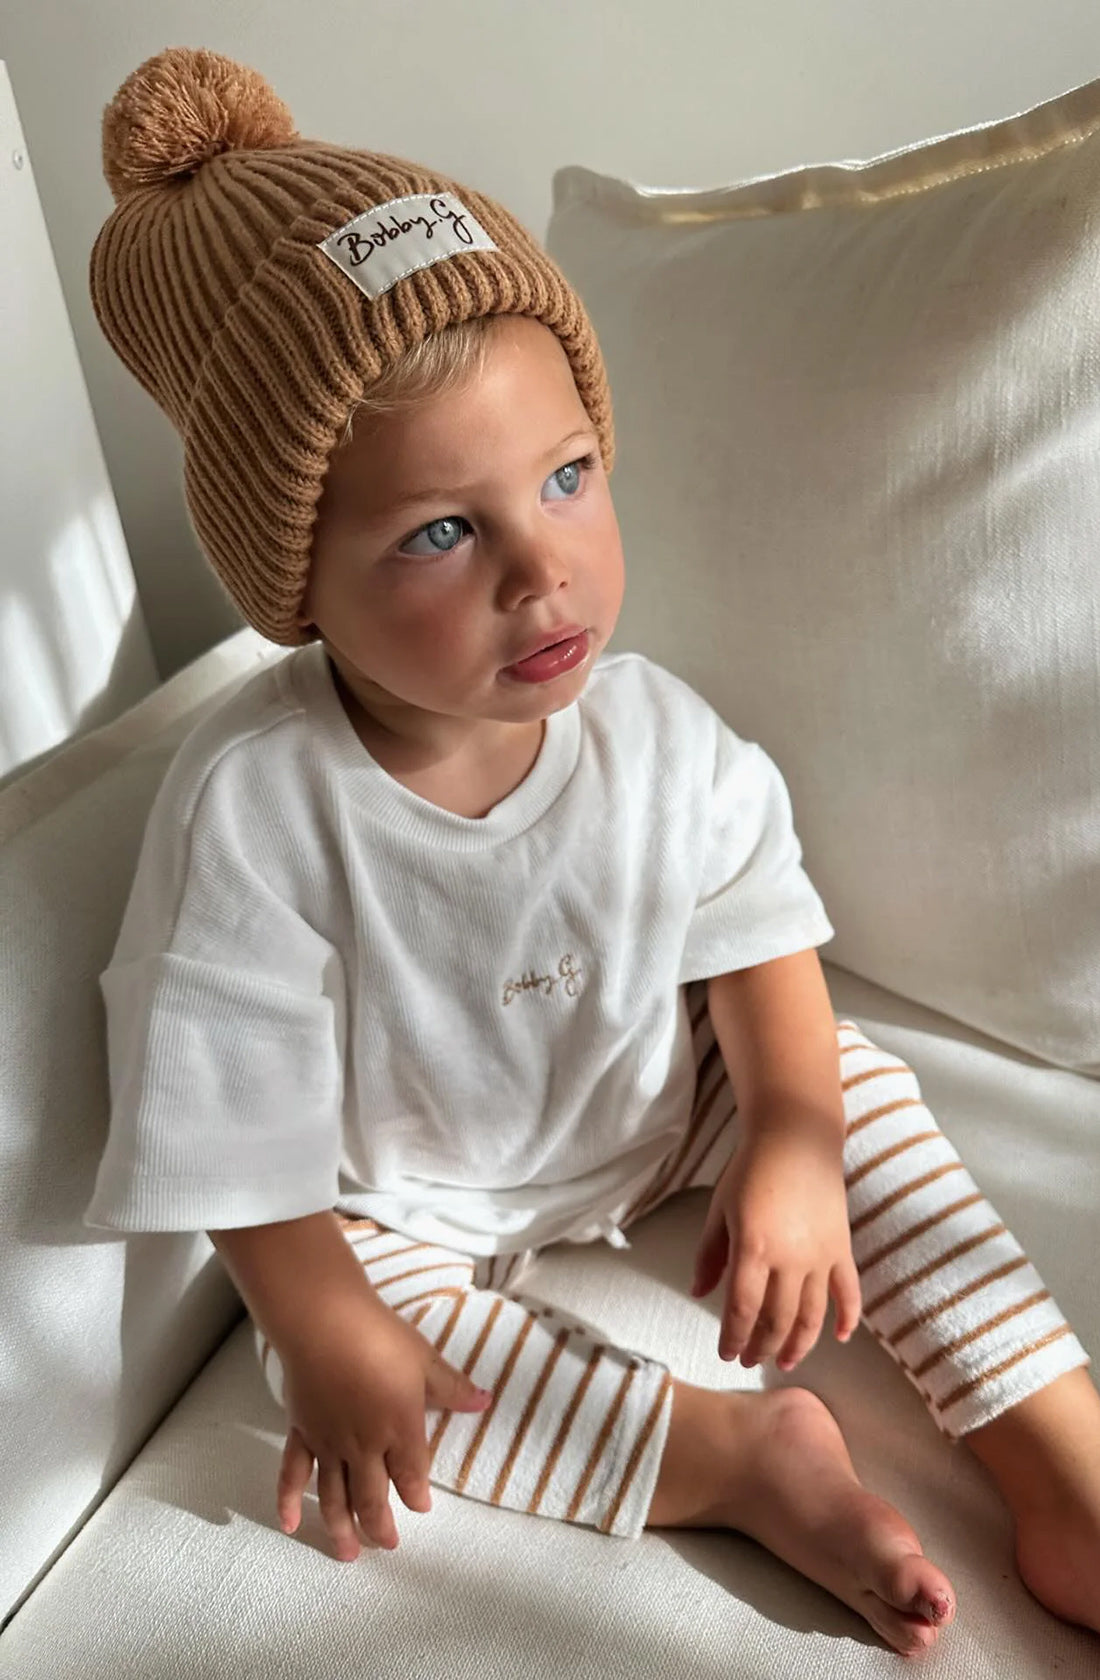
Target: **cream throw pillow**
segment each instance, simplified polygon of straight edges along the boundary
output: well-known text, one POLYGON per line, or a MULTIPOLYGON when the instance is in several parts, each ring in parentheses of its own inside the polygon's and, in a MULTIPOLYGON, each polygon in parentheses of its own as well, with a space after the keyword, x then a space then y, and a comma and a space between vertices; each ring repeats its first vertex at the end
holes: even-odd
POLYGON ((786 774, 808 866, 838 932, 825 954, 841 966, 1055 1064, 1100 1074, 1100 81, 1016 117, 861 164, 824 165, 711 191, 655 191, 573 168, 558 173, 548 245, 589 306, 609 364, 620 446, 613 484, 628 561, 627 601, 614 645, 642 649, 692 682, 742 735, 762 742, 786 774))

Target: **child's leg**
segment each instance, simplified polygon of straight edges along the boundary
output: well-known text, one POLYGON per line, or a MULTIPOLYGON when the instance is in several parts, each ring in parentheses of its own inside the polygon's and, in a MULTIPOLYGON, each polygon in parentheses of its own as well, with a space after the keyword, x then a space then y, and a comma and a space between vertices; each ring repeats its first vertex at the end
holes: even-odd
MULTIPOLYGON (((633 1538, 642 1532, 656 1479, 671 1413, 671 1379, 665 1365, 605 1343, 547 1306, 510 1297, 528 1257, 517 1255, 478 1260, 438 1246, 421 1243, 366 1220, 340 1220, 380 1298, 416 1326, 450 1362, 495 1396, 482 1413, 426 1412, 432 1483, 488 1503, 597 1527, 610 1534, 633 1538)), ((272 1393, 283 1404, 281 1372, 277 1356, 257 1331, 257 1344, 272 1393)))
POLYGON ((854 1255, 862 1280, 864 1317, 875 1335, 920 1392, 939 1427, 952 1439, 970 1433, 1089 1359, 1025 1252, 981 1193, 923 1103, 915 1076, 904 1064, 877 1049, 850 1021, 838 1028, 848 1127, 845 1166, 854 1255))
MULTIPOLYGON (((952 1440, 962 1437, 994 1476, 1016 1518, 1018 1561, 1023 1579, 1041 1601, 1058 1615, 1100 1628, 1100 1398, 1085 1369, 1089 1358, 1020 1247, 982 1195, 922 1101, 916 1079, 904 1063, 877 1048, 849 1021, 837 1029, 849 1133, 844 1160, 853 1243, 868 1327, 920 1393, 939 1428, 952 1440)), ((735 1146, 734 1100, 710 1029, 703 986, 688 990, 700 1072, 695 1110, 685 1138, 619 1223, 636 1219, 678 1189, 713 1185, 735 1146)))
POLYGON ((865 1320, 923 1397, 939 1427, 951 1438, 961 1437, 991 1472, 1015 1517, 1017 1559, 1022 1577, 1039 1601, 1060 1616, 1100 1631, 1100 1398, 1085 1368, 1089 1358, 1025 1253, 977 1188, 924 1105, 913 1073, 877 1049, 848 1021, 839 1027, 848 1129, 845 1164, 854 1253, 861 1277, 865 1320), (891 1136, 896 1117, 905 1123, 891 1136))
MULTIPOLYGON (((480 1260, 404 1237, 369 1220, 340 1220, 374 1287, 453 1363, 495 1394, 491 1407, 480 1413, 427 1412, 432 1483, 489 1503, 595 1526, 608 1534, 636 1538, 644 1526, 730 1526, 750 1534, 856 1609, 899 1651, 925 1649, 954 1612, 950 1583, 921 1553, 916 1536, 896 1511, 861 1490, 835 1424, 823 1404, 804 1391, 741 1395, 675 1384, 661 1363, 614 1348, 546 1306, 510 1297, 528 1256, 480 1260)), ((277 1356, 257 1331, 256 1342, 271 1390, 282 1405, 282 1378, 277 1356)))
MULTIPOLYGON (((922 1100, 917 1080, 907 1065, 873 1045, 852 1022, 837 1026, 847 1128, 844 1162, 854 1259, 860 1274, 864 1322, 921 1395, 938 1427, 952 1440, 977 1429, 1089 1359, 1021 1247, 985 1199, 922 1100)), ((626 1225, 681 1188, 714 1184, 736 1144, 735 1103, 707 1017, 704 987, 688 989, 700 1071, 695 1110, 685 1138, 620 1222, 626 1225)))
POLYGON ((727 1527, 750 1536, 853 1608, 896 1650, 907 1656, 929 1648, 956 1613, 950 1580, 923 1554, 919 1538, 898 1511, 860 1486, 838 1426, 823 1402, 805 1389, 789 1388, 760 1392, 712 1391, 673 1381, 673 1414, 647 1526, 727 1527))

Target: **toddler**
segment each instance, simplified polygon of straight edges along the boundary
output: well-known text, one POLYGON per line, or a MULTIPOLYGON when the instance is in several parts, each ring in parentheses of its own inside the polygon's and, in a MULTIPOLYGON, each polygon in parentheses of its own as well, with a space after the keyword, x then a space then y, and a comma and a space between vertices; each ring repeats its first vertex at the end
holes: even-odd
POLYGON ((555 1241, 626 1243, 627 1226, 687 1186, 711 1189, 692 1293, 720 1293, 719 1353, 790 1373, 818 1340, 830 1302, 841 1341, 864 1319, 951 1440, 964 1438, 997 1479, 1015 1514, 1022 1577, 1054 1613, 1095 1628, 1100 1555, 1100 1404, 1080 1342, 932 1119, 910 1070, 832 1012, 816 950, 833 932, 805 871, 780 773, 682 682, 638 655, 605 653, 622 601, 623 561, 610 492, 612 414, 600 352, 579 299, 543 251, 494 201, 409 162, 304 140, 257 74, 210 52, 171 49, 134 71, 104 115, 104 169, 117 201, 92 254, 92 298, 109 341, 183 434, 187 504, 207 556, 247 622, 292 653, 261 671, 185 740, 157 794, 116 950, 105 974, 112 1122, 87 1223, 121 1230, 208 1230, 255 1322, 259 1356, 288 1421, 276 1503, 291 1532, 315 1466, 321 1515, 339 1558, 398 1544, 389 1485, 411 1511, 429 1510, 429 1485, 633 1539, 647 1526, 728 1526, 753 1537, 853 1607, 900 1653, 927 1648, 956 1613, 952 1587, 900 1514, 861 1487, 830 1412, 804 1388, 723 1392, 698 1388, 519 1291, 531 1258, 555 1241))

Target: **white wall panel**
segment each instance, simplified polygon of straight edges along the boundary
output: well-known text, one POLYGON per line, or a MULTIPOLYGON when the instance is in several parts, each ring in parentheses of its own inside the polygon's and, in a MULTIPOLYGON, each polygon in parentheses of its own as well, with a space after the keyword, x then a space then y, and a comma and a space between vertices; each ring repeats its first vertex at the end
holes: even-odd
POLYGON ((158 680, 117 509, 107 474, 23 135, 4 64, 0 62, 0 779, 41 756, 69 737, 110 720, 157 684, 158 680))

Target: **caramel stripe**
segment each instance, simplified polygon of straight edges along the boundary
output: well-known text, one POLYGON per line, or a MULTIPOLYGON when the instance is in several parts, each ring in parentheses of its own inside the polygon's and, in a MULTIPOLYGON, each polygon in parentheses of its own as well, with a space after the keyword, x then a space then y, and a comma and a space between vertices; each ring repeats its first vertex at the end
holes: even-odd
POLYGON ((463 1373, 469 1377, 505 1304, 502 1296, 493 1301, 492 1306, 468 1356, 462 1367, 463 1373))
POLYGON ((410 1315, 409 1321, 414 1327, 418 1327, 424 1318, 431 1309, 432 1301, 428 1300, 416 1308, 415 1312, 410 1315))
POLYGON ((923 1376, 943 1358, 953 1355, 982 1336, 1043 1301, 1051 1298, 1048 1290, 1040 1289, 1017 1304, 1007 1308, 975 1329, 947 1344, 932 1354, 913 1370, 912 1375, 916 1377, 923 1376))
POLYGON ((698 1135, 725 1082, 721 1076, 707 1096, 697 1104, 686 1131, 671 1160, 658 1170, 656 1177, 645 1186, 622 1217, 621 1224, 625 1225, 637 1218, 664 1195, 667 1185, 671 1182, 698 1135))
POLYGON ((595 1373, 596 1366, 603 1354, 603 1347, 597 1344, 593 1348, 583 1375, 577 1385, 546 1459, 534 1493, 527 1507, 528 1514, 536 1513, 559 1457, 577 1411, 595 1373))
MULTIPOLYGON (((458 1297, 439 1338, 434 1344, 438 1353, 442 1354, 448 1343, 466 1303, 471 1297, 469 1292, 464 1290, 441 1290, 434 1292, 434 1297, 453 1294, 458 1297)), ((444 1409, 429 1441, 429 1460, 433 1459, 444 1431, 453 1413, 444 1409)))
POLYGON ((437 1261, 380 1279, 374 1284, 375 1288, 381 1290, 412 1277, 421 1276, 428 1273, 448 1272, 460 1266, 468 1266, 472 1277, 474 1269, 474 1263, 456 1255, 455 1260, 444 1262, 437 1261))
POLYGON ((449 1341, 460 1316, 468 1296, 468 1291, 448 1288, 434 1292, 431 1298, 446 1297, 457 1297, 451 1312, 439 1339, 435 1344, 437 1352, 442 1354, 449 1341))
POLYGON ((728 1114, 720 1115, 718 1123, 705 1138, 702 1146, 666 1189, 663 1194, 668 1195, 677 1189, 687 1186, 698 1171, 727 1126, 735 1110, 728 1114))
MULTIPOLYGON (((494 1387, 493 1393, 494 1397, 487 1411, 492 1412, 496 1406, 498 1398, 504 1391, 518 1362, 524 1346, 537 1320, 533 1315, 525 1315, 520 1328, 494 1387)), ((503 1467, 494 1489, 493 1502, 498 1503, 515 1457, 517 1444, 515 1434, 503 1467)))
POLYGON ((720 1050, 716 1040, 712 1040, 697 1066, 696 1075, 696 1090, 699 1090, 716 1065, 720 1064, 721 1058, 720 1050))
POLYGON ((946 1298, 916 1315, 893 1332, 888 1338, 889 1345, 895 1347, 916 1329, 924 1326, 950 1307, 956 1305, 990 1284, 1029 1264, 1026 1254, 1003 1264, 946 1298))
POLYGON ((408 1307, 424 1300, 431 1300, 443 1297, 463 1297, 467 1292, 467 1286, 446 1286, 427 1290, 407 1298, 399 1303, 392 1303, 393 1309, 401 1313, 408 1307))
MULTIPOLYGON (((897 1100, 870 1111, 856 1120, 847 1125, 845 1136, 849 1139, 870 1124, 888 1115, 908 1108, 924 1106, 922 1099, 909 1097, 897 1100)), ((934 1137, 936 1133, 926 1134, 934 1137)))
MULTIPOLYGON (((569 1330, 563 1329, 558 1332, 553 1346, 545 1361, 537 1381, 530 1394, 508 1451, 489 1498, 491 1503, 499 1504, 540 1399, 569 1337, 569 1330)), ((525 1324, 497 1388, 499 1392, 521 1350, 526 1338, 537 1319, 531 1316, 525 1324)))
POLYGON ((997 1223, 984 1231, 959 1243, 915 1272, 898 1281, 864 1306, 864 1313, 869 1316, 894 1299, 910 1286, 924 1281, 949 1264, 995 1237, 1005 1233, 1007 1228, 1003 1223, 997 1223))
MULTIPOLYGON (((942 1136, 938 1129, 915 1134, 881 1152, 845 1177, 845 1187, 849 1190, 874 1170, 902 1153, 923 1142, 930 1141, 942 1136)), ((893 1106, 898 1107, 921 1106, 915 1102, 907 1101, 893 1106)), ((879 1118, 879 1114, 872 1114, 868 1119, 879 1118)), ((857 1126, 866 1122, 857 1122, 857 1126)))
POLYGON ((842 1081, 842 1091, 846 1091, 862 1083, 891 1074, 912 1072, 905 1063, 897 1062, 873 1067, 849 1076, 842 1081))
MULTIPOLYGON (((499 1383, 494 1386, 494 1398, 482 1414, 454 1484, 454 1492, 463 1492, 473 1465, 495 1409, 499 1383)), ((465 1375, 470 1376, 490 1333, 504 1306, 504 1298, 497 1298, 474 1345, 462 1368, 465 1375)))
POLYGON ((596 1468, 602 1456, 635 1375, 635 1367, 631 1366, 624 1371, 618 1390, 596 1437, 586 1466, 565 1514, 565 1520, 574 1521, 596 1468))
POLYGON ((598 1525, 599 1529, 608 1533, 612 1531, 620 1509, 657 1422, 666 1396, 671 1387, 672 1379, 670 1374, 666 1374, 665 1379, 653 1404, 645 1424, 636 1441, 615 1499, 607 1514, 598 1525))
POLYGON ((948 1174, 964 1170, 964 1164, 958 1159, 932 1170, 902 1186, 851 1222, 850 1231, 853 1236, 860 1230, 897 1204, 909 1195, 948 1174))
POLYGON ((689 1017, 693 1037, 706 1016, 708 1011, 708 1003, 705 990, 699 1006, 694 1014, 689 1017))
POLYGON ((861 1273, 872 1268, 907 1244, 956 1213, 982 1200, 982 1192, 977 1191, 958 1200, 906 1230, 862 1261, 857 1263, 857 1268, 861 1273))
POLYGON ((985 1384, 1062 1337, 1071 1333, 1068 1323, 1060 1326, 977 1377, 959 1386, 939 1403, 939 1410, 943 1412, 985 1384))
MULTIPOLYGON (((367 1257, 360 1262, 364 1270, 392 1259, 419 1251, 432 1250, 438 1251, 438 1245, 425 1242, 397 1246, 384 1252, 379 1252, 373 1244, 369 1247, 367 1257)), ((355 1249, 354 1240, 350 1245, 355 1249)))
POLYGON ((340 1227, 345 1231, 349 1229, 372 1231, 376 1233, 381 1233, 386 1229, 370 1218, 365 1216, 351 1216, 336 1212, 335 1216, 340 1227))

